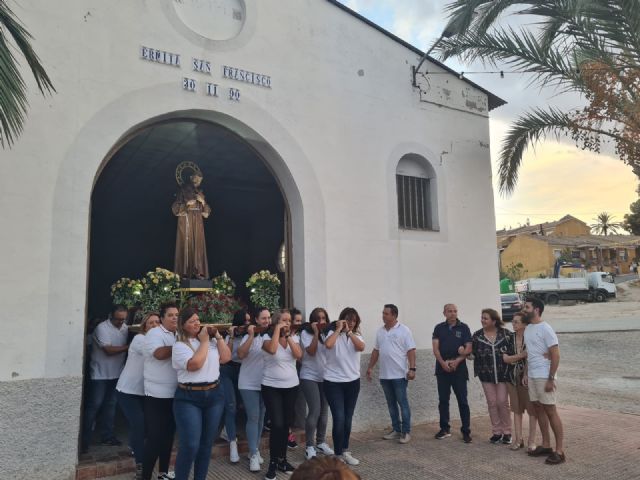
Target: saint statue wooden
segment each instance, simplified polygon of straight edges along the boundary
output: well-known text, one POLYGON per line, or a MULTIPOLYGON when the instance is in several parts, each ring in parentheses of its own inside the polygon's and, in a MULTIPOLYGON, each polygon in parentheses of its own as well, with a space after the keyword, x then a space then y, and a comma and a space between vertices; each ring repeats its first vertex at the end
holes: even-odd
POLYGON ((191 162, 181 162, 176 171, 176 178, 180 187, 172 207, 173 214, 178 217, 177 228, 175 260, 174 271, 183 278, 194 279, 208 279, 209 275, 203 219, 208 218, 211 212, 210 206, 206 203, 204 194, 200 188, 203 176, 198 166, 191 162), (188 169, 192 170, 187 181, 183 180, 183 172, 188 169))

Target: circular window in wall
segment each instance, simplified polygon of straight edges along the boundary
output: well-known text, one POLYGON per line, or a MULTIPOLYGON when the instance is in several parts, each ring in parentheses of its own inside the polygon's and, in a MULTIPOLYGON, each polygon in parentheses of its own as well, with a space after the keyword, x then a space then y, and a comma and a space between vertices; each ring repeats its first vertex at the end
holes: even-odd
POLYGON ((177 15, 186 26, 196 33, 211 40, 222 41, 231 39, 237 36, 244 26, 246 9, 243 0, 172 0, 177 15))

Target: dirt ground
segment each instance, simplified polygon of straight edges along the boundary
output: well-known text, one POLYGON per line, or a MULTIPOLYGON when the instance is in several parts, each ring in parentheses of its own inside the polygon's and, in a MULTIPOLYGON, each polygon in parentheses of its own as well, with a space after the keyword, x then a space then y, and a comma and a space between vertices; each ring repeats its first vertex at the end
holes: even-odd
POLYGON ((618 284, 617 298, 603 303, 587 303, 563 302, 559 305, 546 306, 543 317, 559 334, 561 362, 559 373, 559 404, 567 404, 616 412, 640 415, 640 321, 640 280, 618 284))

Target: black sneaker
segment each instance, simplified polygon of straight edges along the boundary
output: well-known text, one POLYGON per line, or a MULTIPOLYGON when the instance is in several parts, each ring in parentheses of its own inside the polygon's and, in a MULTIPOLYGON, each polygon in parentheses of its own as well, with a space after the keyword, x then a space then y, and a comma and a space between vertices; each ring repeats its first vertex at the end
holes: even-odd
POLYGON ((472 437, 467 433, 463 433, 463 439, 464 443, 468 443, 466 444, 472 443, 472 437))
POLYGON ((275 480, 276 478, 277 462, 273 461, 269 462, 269 467, 267 472, 265 476, 265 480, 275 480))
POLYGON ((496 444, 500 443, 502 439, 502 435, 498 434, 494 434, 489 440, 492 444, 496 444))
POLYGON ((436 439, 441 440, 443 439, 451 436, 451 434, 449 431, 441 429, 435 436, 436 439))
POLYGON ((277 469, 286 474, 292 474, 295 469, 295 467, 288 462, 287 459, 284 459, 279 461, 277 465, 277 469))
POLYGON ((294 434, 292 434, 288 436, 288 438, 287 445, 289 449, 294 449, 298 447, 298 443, 296 442, 296 438, 294 434))
POLYGON ((502 437, 502 443, 505 444, 511 444, 512 442, 512 436, 509 434, 504 434, 502 437))

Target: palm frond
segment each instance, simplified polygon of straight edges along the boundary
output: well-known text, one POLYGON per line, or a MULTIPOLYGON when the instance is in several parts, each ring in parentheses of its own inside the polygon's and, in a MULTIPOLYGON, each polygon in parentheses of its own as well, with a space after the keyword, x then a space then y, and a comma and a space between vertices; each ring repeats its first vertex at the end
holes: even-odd
POLYGON ((546 51, 534 34, 524 29, 518 31, 508 28, 490 33, 478 34, 471 32, 458 36, 452 39, 443 39, 436 48, 443 60, 453 57, 460 57, 466 62, 480 61, 484 64, 496 65, 501 62, 523 73, 534 73, 534 81, 539 81, 542 86, 552 82, 558 85, 566 85, 572 89, 581 89, 581 80, 574 62, 575 58, 568 57, 553 50, 546 51))
POLYGON ((548 110, 536 109, 521 116, 511 125, 503 142, 501 148, 498 171, 499 181, 499 189, 502 194, 509 194, 513 192, 518 180, 518 176, 524 153, 529 146, 543 140, 547 135, 551 134, 557 137, 571 132, 575 125, 571 116, 557 109, 552 108, 548 110))
POLYGON ((0 0, 0 146, 11 146, 22 130, 27 109, 27 87, 18 66, 18 62, 11 49, 13 44, 25 59, 42 94, 54 92, 55 88, 31 45, 32 37, 20 23, 4 0, 0 0), (14 44, 8 42, 9 36, 14 44))

